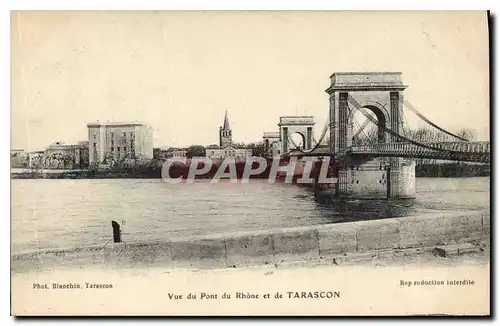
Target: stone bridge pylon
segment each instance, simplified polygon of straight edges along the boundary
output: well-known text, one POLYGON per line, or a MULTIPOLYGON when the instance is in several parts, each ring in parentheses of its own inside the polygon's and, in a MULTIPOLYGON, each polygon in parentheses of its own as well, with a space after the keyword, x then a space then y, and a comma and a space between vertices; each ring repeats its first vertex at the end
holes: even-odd
MULTIPOLYGON (((371 111, 377 119, 378 125, 378 135, 377 139, 379 144, 399 141, 395 136, 386 132, 386 128, 398 134, 402 129, 402 112, 403 92, 407 86, 402 83, 401 72, 340 72, 331 75, 331 85, 326 91, 330 97, 330 150, 338 157, 344 157, 352 146, 354 115, 357 109, 353 105, 349 105, 348 98, 351 97, 357 101, 362 109, 371 111)), ((339 196, 343 197, 376 198, 415 198, 415 162, 397 157, 383 158, 377 158, 361 163, 345 161, 338 172, 338 183, 336 191, 339 196)))
POLYGON ((282 147, 281 152, 284 153, 288 153, 292 148, 293 144, 293 140, 291 138, 292 135, 297 134, 301 137, 302 141, 302 149, 309 150, 313 147, 314 127, 315 124, 313 116, 281 116, 279 124, 278 122, 281 143, 282 147))

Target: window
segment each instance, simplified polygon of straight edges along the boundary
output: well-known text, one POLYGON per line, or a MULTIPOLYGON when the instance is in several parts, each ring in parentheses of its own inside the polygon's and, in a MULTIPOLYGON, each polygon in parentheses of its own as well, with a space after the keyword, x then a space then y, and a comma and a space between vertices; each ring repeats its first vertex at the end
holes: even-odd
POLYGON ((127 138, 126 137, 126 132, 123 132, 123 137, 127 138))
POLYGON ((123 147, 124 152, 128 151, 127 150, 127 147, 123 147))
POLYGON ((96 147, 97 143, 94 142, 93 145, 94 149, 96 147))
POLYGON ((114 147, 111 147, 111 152, 115 151, 114 150, 114 147))
POLYGON ((120 152, 120 147, 117 147, 117 152, 120 152))
POLYGON ((114 140, 111 140, 111 146, 114 146, 114 140))
POLYGON ((115 133, 111 132, 111 138, 114 138, 114 134, 115 133))

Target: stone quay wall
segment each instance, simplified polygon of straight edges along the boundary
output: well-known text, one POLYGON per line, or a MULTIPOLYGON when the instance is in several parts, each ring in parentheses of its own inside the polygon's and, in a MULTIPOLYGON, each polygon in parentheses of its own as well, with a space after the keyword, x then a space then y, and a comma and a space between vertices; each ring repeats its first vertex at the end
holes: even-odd
POLYGON ((489 241, 490 233, 490 215, 486 212, 459 211, 434 213, 424 213, 417 217, 408 217, 332 224, 306 227, 301 227, 205 236, 186 239, 171 239, 166 242, 133 244, 121 243, 70 250, 59 250, 36 253, 13 258, 13 268, 18 269, 38 267, 60 268, 66 265, 74 267, 99 266, 126 267, 205 268, 220 268, 282 263, 280 262, 311 260, 339 256, 349 253, 366 252, 379 250, 415 248, 471 242, 489 241))

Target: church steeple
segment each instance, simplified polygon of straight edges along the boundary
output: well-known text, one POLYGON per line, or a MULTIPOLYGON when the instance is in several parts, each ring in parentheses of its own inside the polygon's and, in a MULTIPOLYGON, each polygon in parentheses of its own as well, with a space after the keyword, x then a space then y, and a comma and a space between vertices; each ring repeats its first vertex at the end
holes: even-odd
POLYGON ((230 126, 229 122, 227 109, 226 108, 224 121, 223 124, 223 128, 221 129, 226 130, 230 130, 230 126))
POLYGON ((223 125, 224 126, 221 126, 219 131, 220 133, 219 137, 220 141, 220 147, 224 148, 230 146, 232 142, 232 132, 230 126, 227 109, 226 108, 225 115, 223 125))

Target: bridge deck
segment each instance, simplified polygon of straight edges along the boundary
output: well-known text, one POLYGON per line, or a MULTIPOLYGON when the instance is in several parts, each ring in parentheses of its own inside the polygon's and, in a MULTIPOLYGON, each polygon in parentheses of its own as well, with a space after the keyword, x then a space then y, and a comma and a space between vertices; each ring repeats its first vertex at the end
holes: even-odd
MULTIPOLYGON (((380 157, 396 157, 430 159, 437 159, 458 161, 486 163, 490 162, 490 141, 478 141, 476 142, 440 142, 424 143, 425 147, 409 143, 386 143, 363 146, 352 146, 346 150, 346 154, 351 156, 380 157)), ((336 156, 327 148, 319 148, 314 151, 306 153, 298 151, 289 153, 292 156, 304 157, 307 156, 336 156)))

